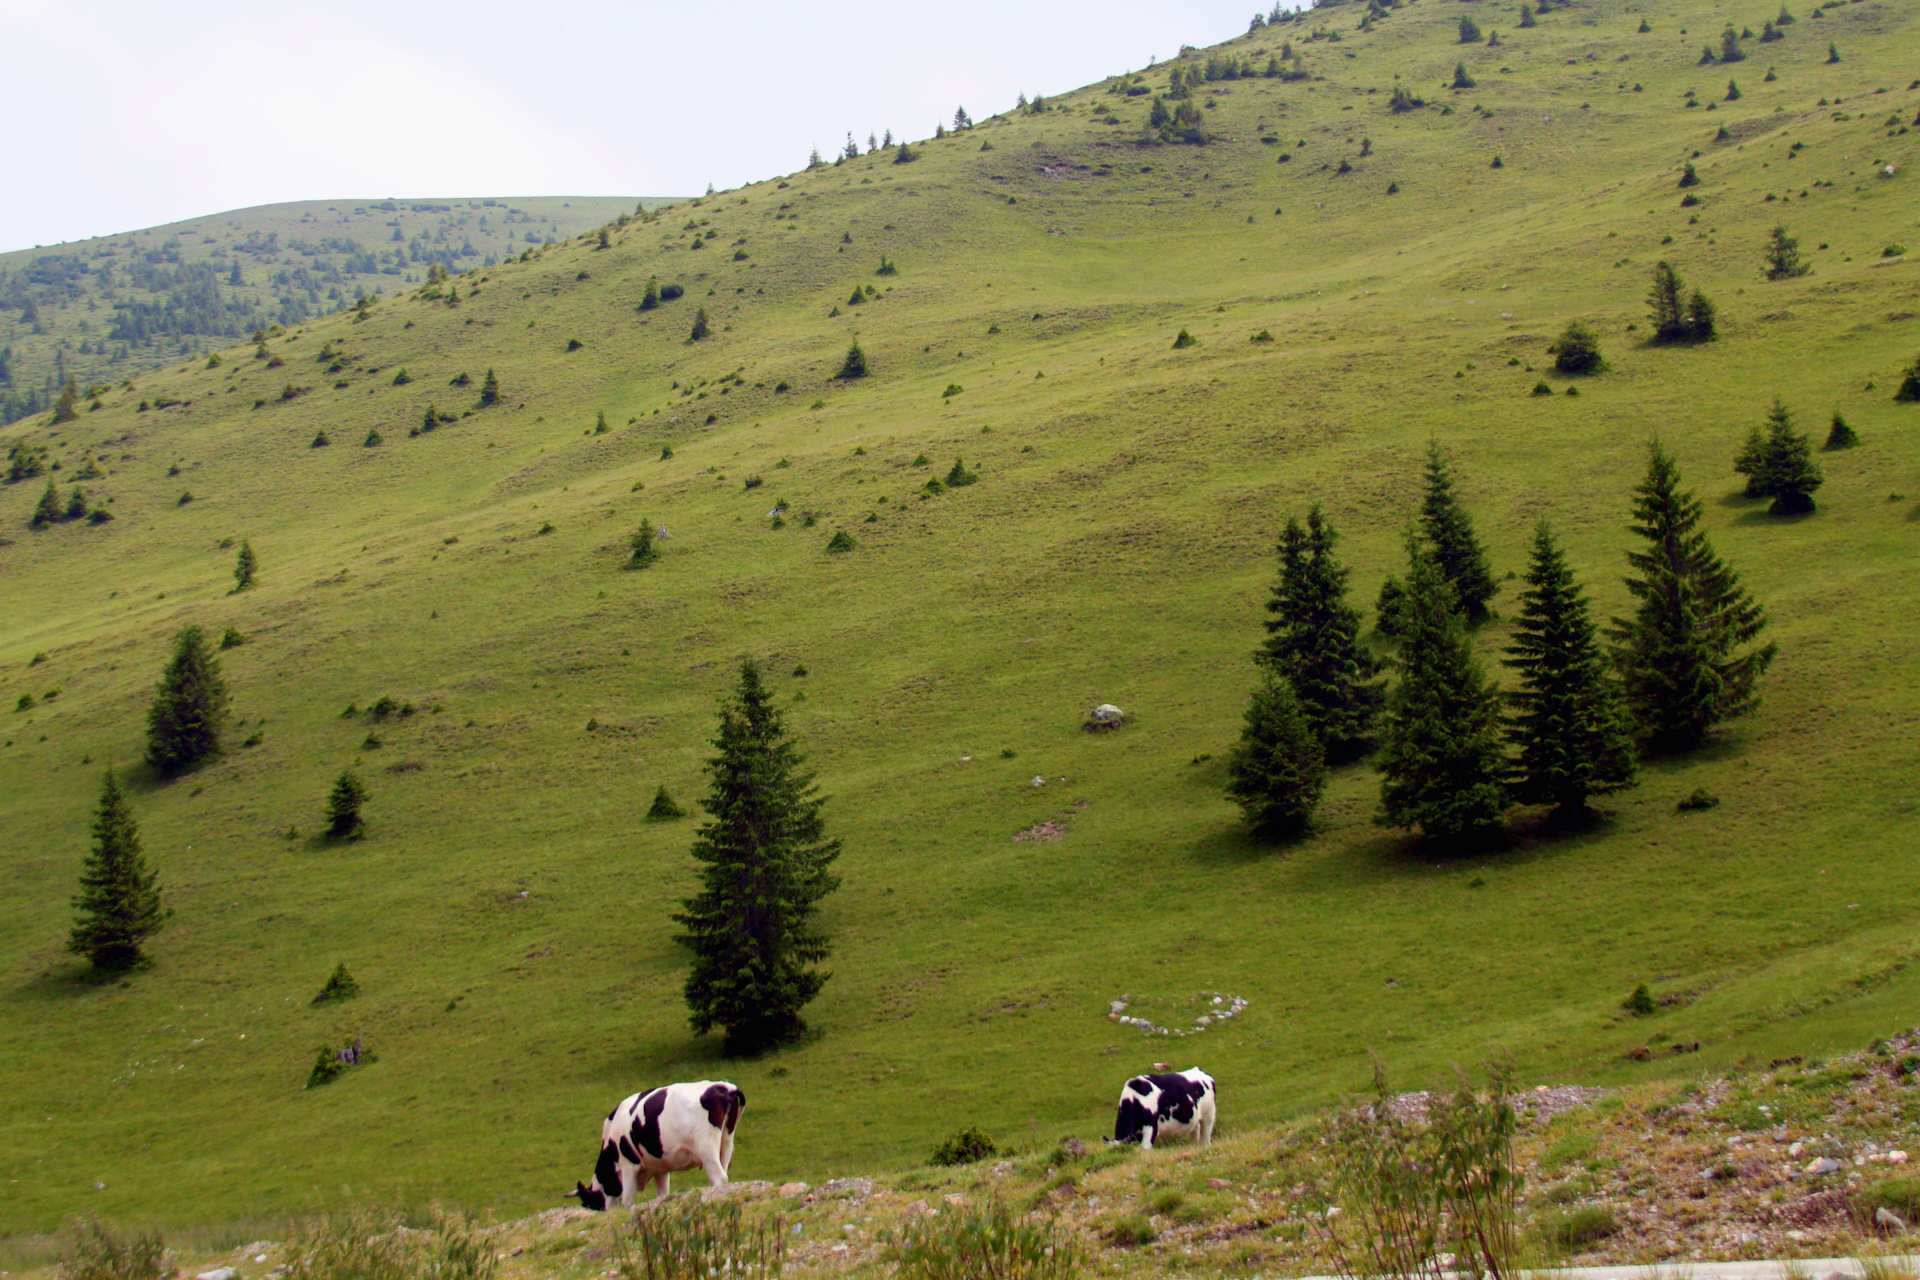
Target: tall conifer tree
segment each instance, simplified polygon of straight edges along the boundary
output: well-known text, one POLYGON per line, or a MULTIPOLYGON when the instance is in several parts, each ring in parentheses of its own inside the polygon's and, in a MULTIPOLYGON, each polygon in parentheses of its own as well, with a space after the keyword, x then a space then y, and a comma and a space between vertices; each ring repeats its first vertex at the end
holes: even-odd
POLYGON ((96 969, 109 972, 126 970, 144 963, 143 942, 162 927, 163 917, 157 874, 144 859, 138 829, 115 771, 107 769, 93 827, 94 845, 82 871, 80 893, 72 900, 77 916, 68 943, 68 951, 86 956, 96 969))
POLYGON ((1239 805, 1249 825, 1260 835, 1289 840, 1305 833, 1329 780, 1323 748, 1286 675, 1268 667, 1262 684, 1255 689, 1246 713, 1241 739, 1228 762, 1227 795, 1239 805))
POLYGON ((1360 644, 1361 616, 1346 600, 1348 570, 1333 557, 1338 535, 1317 506, 1310 510, 1305 527, 1291 517, 1279 543, 1281 574, 1268 602, 1267 639, 1259 659, 1287 678, 1330 762, 1350 761, 1364 752, 1384 694, 1378 682, 1378 663, 1360 644))
POLYGON ((1421 516, 1421 531, 1431 546, 1436 565, 1448 583, 1459 607, 1469 621, 1478 622, 1488 617, 1488 601, 1499 591, 1467 512, 1459 505, 1446 459, 1436 441, 1430 444, 1426 473, 1427 484, 1421 516))
POLYGON ((1791 413, 1777 396, 1768 414, 1768 428, 1759 439, 1754 471, 1749 475, 1749 493, 1772 498, 1770 510, 1773 514, 1802 514, 1815 510, 1812 494, 1823 482, 1822 470, 1813 459, 1809 438, 1794 428, 1791 413))
POLYGON ((738 688, 721 709, 716 755, 707 762, 712 789, 700 805, 712 817, 697 833, 691 852, 701 866, 702 891, 673 919, 687 930, 677 939, 695 953, 685 992, 695 1033, 724 1028, 726 1053, 757 1053, 791 1041, 806 1029, 800 1013, 830 976, 811 966, 829 956, 829 941, 816 922, 820 900, 839 885, 829 868, 840 852, 839 840, 826 840, 814 775, 798 771, 805 760, 787 734, 756 660, 742 663, 738 688))
POLYGON ((227 707, 227 689, 220 676, 219 665, 200 627, 189 625, 177 633, 174 654, 165 671, 149 711, 147 762, 164 773, 179 773, 217 753, 227 707))
POLYGON ((1647 542, 1646 549, 1627 555, 1633 573, 1625 582, 1638 604, 1632 618, 1614 618, 1609 634, 1630 706, 1651 747, 1657 750, 1684 750, 1701 745, 1714 724, 1749 713, 1758 704, 1757 682, 1777 653, 1776 644, 1752 645, 1766 622, 1765 612, 1738 583, 1737 575, 1718 558, 1700 527, 1703 505, 1692 491, 1681 492, 1678 467, 1657 441, 1650 446, 1647 476, 1636 489, 1633 530, 1647 542))
POLYGON ((1506 696, 1515 713, 1505 735, 1518 754, 1513 763, 1512 797, 1522 803, 1554 805, 1553 822, 1573 826, 1588 815, 1588 799, 1634 785, 1635 763, 1632 723, 1597 640, 1587 601, 1545 521, 1537 527, 1514 633, 1502 664, 1519 673, 1520 687, 1506 696))
POLYGON ((1401 673, 1388 698, 1376 763, 1382 774, 1380 808, 1374 820, 1378 825, 1421 829, 1427 836, 1447 842, 1485 834, 1500 825, 1505 807, 1499 721, 1500 695, 1475 656, 1451 588, 1433 554, 1416 537, 1408 536, 1410 566, 1402 609, 1401 673))

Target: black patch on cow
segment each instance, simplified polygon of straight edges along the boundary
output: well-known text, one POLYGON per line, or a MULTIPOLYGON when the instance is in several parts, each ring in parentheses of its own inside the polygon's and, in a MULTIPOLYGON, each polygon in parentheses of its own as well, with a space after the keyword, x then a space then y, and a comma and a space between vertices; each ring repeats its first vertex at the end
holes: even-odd
POLYGON ((1163 1123, 1170 1119, 1183 1124, 1192 1124, 1196 1105, 1205 1092, 1203 1084, 1178 1073, 1152 1074, 1146 1078, 1161 1090, 1157 1118, 1163 1123))
POLYGON ((732 1132, 737 1122, 739 1112, 744 1108, 744 1094, 735 1087, 725 1084, 712 1084, 700 1096, 700 1104, 705 1111, 711 1126, 725 1132, 732 1132))
POLYGON ((1127 1088, 1144 1097, 1151 1093, 1153 1085, 1149 1077, 1135 1077, 1127 1082, 1127 1088))
MULTIPOLYGON (((1153 1112, 1138 1099, 1123 1095, 1118 1107, 1113 1141, 1138 1143, 1147 1127, 1153 1123, 1153 1112)), ((1130 1088, 1139 1082, 1129 1082, 1130 1088)))
POLYGON ((605 1195, 598 1190, 589 1188, 577 1181, 575 1191, 567 1193, 563 1198, 577 1198, 583 1207, 595 1211, 604 1211, 607 1201, 605 1195))
POLYGON ((667 1097, 667 1089, 661 1088, 648 1093, 643 1099, 631 1128, 631 1136, 635 1145, 655 1159, 662 1158, 664 1150, 659 1125, 659 1119, 667 1097))
POLYGON ((601 1149, 595 1172, 595 1189, 602 1194, 602 1202, 600 1206, 587 1205, 591 1208, 604 1208, 604 1197, 620 1198, 623 1191, 615 1144, 607 1141, 601 1149))
POLYGON ((627 1135, 622 1135, 618 1141, 619 1154, 630 1163, 637 1165, 641 1163, 641 1158, 627 1135))

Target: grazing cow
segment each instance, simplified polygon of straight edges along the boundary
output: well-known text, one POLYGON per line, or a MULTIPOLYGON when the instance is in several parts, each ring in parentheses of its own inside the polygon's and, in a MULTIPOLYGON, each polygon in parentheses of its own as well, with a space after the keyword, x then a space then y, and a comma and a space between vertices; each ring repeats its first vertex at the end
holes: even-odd
POLYGON ((600 1211, 616 1198, 623 1207, 631 1207, 636 1191, 650 1181, 658 1182, 658 1197, 668 1196, 672 1172, 700 1167, 714 1186, 726 1184, 733 1151, 733 1135, 744 1105, 744 1093, 733 1084, 719 1080, 672 1084, 627 1097, 607 1117, 592 1185, 581 1183, 567 1197, 578 1198, 584 1208, 600 1211))
POLYGON ((1200 1147, 1209 1145, 1216 1121, 1216 1089, 1214 1079, 1196 1067, 1182 1072, 1154 1073, 1135 1077, 1126 1082, 1119 1100, 1113 1143, 1137 1143, 1150 1151, 1157 1138, 1194 1135, 1200 1147))

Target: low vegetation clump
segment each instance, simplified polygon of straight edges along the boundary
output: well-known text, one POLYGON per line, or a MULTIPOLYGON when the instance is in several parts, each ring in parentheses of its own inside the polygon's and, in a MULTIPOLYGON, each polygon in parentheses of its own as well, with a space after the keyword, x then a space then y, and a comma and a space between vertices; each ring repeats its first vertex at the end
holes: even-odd
POLYGON ((167 1280, 173 1273, 164 1239, 157 1230, 124 1237, 101 1223, 96 1215, 73 1222, 62 1242, 59 1260, 59 1274, 62 1280, 167 1280))
POLYGON ((360 986, 347 969, 343 960, 337 963, 336 967, 320 991, 310 1003, 318 1005, 347 999, 360 994, 360 986))
POLYGON ((950 1135, 940 1143, 929 1157, 929 1163, 936 1166, 951 1166, 976 1163, 993 1157, 998 1151, 992 1138, 977 1127, 970 1127, 950 1135))

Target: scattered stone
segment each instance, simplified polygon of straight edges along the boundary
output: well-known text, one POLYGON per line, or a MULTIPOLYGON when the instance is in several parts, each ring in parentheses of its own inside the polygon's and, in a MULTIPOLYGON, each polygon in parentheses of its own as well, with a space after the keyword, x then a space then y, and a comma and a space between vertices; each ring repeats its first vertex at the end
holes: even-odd
POLYGON ((1208 1189, 1217 1191, 1230 1189, 1232 1184, 1224 1179, 1210 1176, 1207 1180, 1208 1189))
POLYGON ((229 1267, 220 1267, 196 1275, 195 1280, 237 1280, 238 1274, 237 1268, 229 1267))
POLYGON ((1121 727, 1124 717, 1120 708, 1111 704, 1101 704, 1090 712, 1085 727, 1091 731, 1112 730, 1121 727))
POLYGON ((1875 1209, 1874 1219, 1875 1225, 1890 1231, 1898 1233, 1906 1233, 1908 1226, 1906 1220, 1899 1215, 1883 1207, 1875 1209))
POLYGON ((779 1193, 782 1197, 798 1197, 806 1194, 810 1188, 806 1182, 788 1182, 780 1186, 779 1193))
POLYGON ((1062 1152, 1071 1158, 1083 1158, 1088 1154, 1088 1147, 1077 1137, 1069 1137, 1062 1142, 1061 1147, 1062 1152))
POLYGON ((903 1211, 903 1216, 908 1219, 912 1219, 928 1214, 930 1210, 926 1199, 922 1198, 909 1203, 903 1211))
POLYGON ((513 1257, 521 1256, 524 1252, 524 1246, 516 1245, 509 1251, 508 1256, 513 1257))
POLYGON ((1839 1161, 1832 1158, 1823 1156, 1815 1159, 1806 1166, 1804 1172, 1809 1176, 1821 1176, 1841 1170, 1843 1166, 1839 1161))

